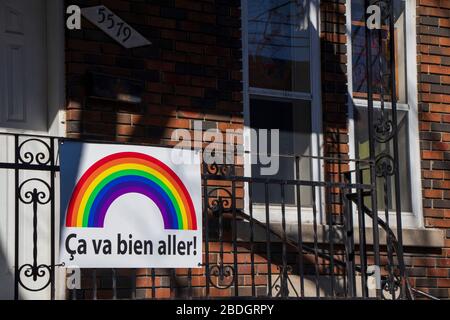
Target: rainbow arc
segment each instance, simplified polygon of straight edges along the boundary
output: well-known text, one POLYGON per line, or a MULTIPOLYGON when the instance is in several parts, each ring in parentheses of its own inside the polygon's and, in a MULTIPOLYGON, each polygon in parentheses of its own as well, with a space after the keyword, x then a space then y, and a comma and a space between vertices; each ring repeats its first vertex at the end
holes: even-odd
POLYGON ((116 199, 126 194, 133 193, 141 194, 152 200, 156 205, 161 213, 165 229, 190 230, 197 230, 197 224, 195 211, 191 197, 184 184, 172 169, 157 159, 145 154, 134 152, 123 152, 113 154, 103 158, 92 165, 82 176, 75 187, 70 200, 66 217, 66 227, 103 228, 105 219, 109 208, 116 199))

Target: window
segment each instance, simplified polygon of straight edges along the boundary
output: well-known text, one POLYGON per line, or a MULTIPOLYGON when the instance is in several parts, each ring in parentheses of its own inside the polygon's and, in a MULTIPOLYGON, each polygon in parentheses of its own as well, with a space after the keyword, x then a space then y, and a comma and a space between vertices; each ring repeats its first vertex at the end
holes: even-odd
MULTIPOLYGON (((311 52, 320 52, 315 15, 317 10, 311 10, 310 0, 242 0, 244 52, 244 101, 246 127, 253 129, 279 130, 280 137, 278 173, 269 177, 275 179, 299 179, 310 180, 314 177, 314 165, 308 156, 317 155, 318 149, 313 143, 314 132, 320 132, 320 94, 312 95, 316 80, 320 88, 320 76, 310 77, 314 70, 320 67, 320 59, 311 60, 311 52), (298 155, 301 159, 299 165, 299 177, 296 177, 296 166, 295 159, 298 155)), ((253 202, 263 204, 265 200, 264 186, 255 184, 252 193, 253 202)), ((285 190, 285 202, 286 206, 295 205, 295 186, 287 186, 285 190)), ((269 197, 270 204, 275 206, 281 204, 281 190, 272 187, 269 197)), ((259 178, 262 164, 253 164, 246 167, 246 174, 259 178)), ((302 206, 311 206, 311 191, 306 188, 302 192, 302 206)), ((250 150, 250 146, 246 146, 247 153, 258 154, 259 150, 250 150)))
MULTIPOLYGON (((400 188, 401 206, 402 210, 408 212, 412 212, 411 201, 411 185, 409 155, 409 145, 408 122, 407 112, 399 110, 397 117, 398 138, 399 152, 399 161, 400 165, 399 170, 401 190, 400 188)), ((356 152, 359 159, 369 159, 369 140, 367 126, 368 122, 366 108, 357 107, 354 113, 355 121, 355 126, 356 152)), ((377 184, 378 208, 384 208, 384 203, 383 178, 380 178, 377 184)), ((384 152, 388 154, 393 154, 393 141, 387 144, 376 144, 376 154, 380 154, 384 152)), ((395 197, 393 193, 388 194, 389 210, 395 210, 395 197)), ((387 180, 388 188, 393 189, 394 185, 394 176, 387 180)), ((368 171, 364 171, 363 181, 366 182, 370 181, 370 176, 368 171)), ((381 111, 378 108, 374 110, 374 119, 378 117, 381 111)), ((370 207, 370 201, 366 204, 370 207)), ((389 111, 389 119, 391 112, 389 111)))
MULTIPOLYGON (((352 18, 351 26, 352 36, 352 56, 353 78, 353 98, 367 99, 366 59, 365 16, 365 0, 356 0, 351 2, 352 18)), ((389 68, 390 59, 389 56, 389 45, 388 40, 382 40, 382 48, 379 45, 379 38, 387 39, 389 35, 389 26, 383 24, 380 30, 376 30, 372 31, 372 42, 371 47, 372 53, 372 57, 371 61, 373 69, 372 79, 374 99, 380 100, 380 96, 381 92, 385 93, 384 98, 390 99, 390 88, 387 81, 383 81, 380 77, 380 71, 384 75, 389 68), (382 54, 379 53, 381 48, 382 54)), ((396 91, 397 102, 402 103, 406 103, 406 75, 405 64, 406 60, 405 51, 405 0, 394 0, 395 22, 395 29, 394 40, 396 45, 394 50, 395 54, 396 68, 395 72, 396 76, 396 91)))
MULTIPOLYGON (((407 227, 421 226, 421 197, 415 195, 420 195, 420 176, 416 173, 420 167, 418 137, 416 88, 415 51, 415 28, 412 10, 416 10, 410 1, 400 0, 394 0, 395 13, 394 36, 395 46, 394 50, 396 65, 395 73, 396 77, 396 90, 395 94, 398 112, 397 117, 399 152, 400 191, 402 213, 407 216, 404 220, 407 227)), ((353 113, 354 157, 363 159, 369 157, 369 147, 367 123, 367 85, 365 39, 365 0, 353 0, 351 4, 348 24, 351 31, 349 66, 352 80, 349 86, 352 91, 353 113)), ((389 67, 389 47, 388 40, 384 41, 379 46, 379 37, 386 38, 390 37, 388 25, 382 25, 380 30, 373 30, 371 47, 372 53, 371 63, 373 68, 372 83, 374 102, 374 122, 381 116, 381 101, 385 102, 385 113, 391 114, 391 90, 388 79, 383 80, 379 74, 385 74, 389 67)), ((387 152, 392 154, 392 142, 385 144, 377 144, 376 154, 387 152)), ((384 207, 384 192, 382 183, 378 183, 378 205, 380 209, 384 207)), ((390 204, 389 210, 395 210, 395 193, 391 190, 387 196, 390 204)), ((388 179, 388 187, 392 190, 394 185, 393 179, 388 179)), ((395 219, 390 219, 390 223, 395 223, 395 219)), ((370 178, 365 175, 365 181, 370 178)))
POLYGON ((249 82, 251 87, 288 91, 310 92, 310 65, 309 61, 310 53, 310 40, 308 22, 308 10, 307 1, 265 0, 248 0, 248 48, 249 82))
MULTIPOLYGON (((280 129, 279 160, 279 172, 275 177, 281 179, 295 179, 295 155, 310 155, 311 134, 310 107, 308 101, 296 101, 290 102, 255 98, 250 100, 251 109, 250 112, 250 119, 251 127, 255 129, 280 129)), ((303 180, 311 180, 311 168, 309 158, 300 159, 299 178, 303 180)), ((254 189, 254 203, 265 203, 265 195, 264 186, 260 184, 255 184, 254 189)), ((285 204, 295 204, 295 186, 287 186, 285 190, 285 204)), ((278 188, 273 188, 269 195, 269 203, 281 203, 281 190, 278 188)), ((260 177, 260 164, 252 164, 252 177, 260 177)), ((309 195, 303 193, 304 205, 311 199, 310 190, 305 188, 309 195)), ((273 154, 272 150, 269 145, 269 151, 273 154)))

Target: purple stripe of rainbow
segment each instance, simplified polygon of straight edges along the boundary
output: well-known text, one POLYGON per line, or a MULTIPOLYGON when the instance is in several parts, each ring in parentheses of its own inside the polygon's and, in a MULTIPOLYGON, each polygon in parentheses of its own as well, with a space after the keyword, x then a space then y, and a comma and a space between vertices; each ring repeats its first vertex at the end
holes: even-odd
POLYGON ((113 202, 122 195, 130 193, 139 193, 151 199, 158 207, 162 215, 165 229, 179 229, 176 211, 171 201, 162 188, 152 181, 143 177, 137 176, 125 176, 116 179, 107 184, 101 191, 96 198, 90 210, 98 214, 89 214, 89 220, 88 227, 102 228, 104 224, 106 213, 113 202))

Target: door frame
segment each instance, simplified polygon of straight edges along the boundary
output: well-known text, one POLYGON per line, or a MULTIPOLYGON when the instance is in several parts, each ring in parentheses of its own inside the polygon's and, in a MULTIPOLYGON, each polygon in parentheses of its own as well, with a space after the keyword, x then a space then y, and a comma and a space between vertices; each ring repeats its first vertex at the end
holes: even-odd
MULTIPOLYGON (((48 97, 47 119, 48 135, 53 136, 66 137, 65 118, 66 110, 65 79, 66 81, 65 72, 65 13, 66 13, 64 1, 58 0, 46 0, 46 20, 47 67, 48 83, 47 87, 48 97)), ((63 301, 66 297, 66 268, 55 268, 55 299, 63 301)), ((56 241, 55 256, 55 261, 58 261, 59 241, 56 241)), ((55 226, 59 226, 59 219, 60 215, 56 214, 55 226)), ((59 239, 59 227, 55 232, 55 239, 59 239)))
POLYGON ((46 13, 47 59, 47 64, 48 84, 47 89, 48 95, 48 112, 47 123, 49 135, 65 137, 65 103, 66 105, 65 96, 65 10, 64 1, 58 0, 46 0, 46 13))

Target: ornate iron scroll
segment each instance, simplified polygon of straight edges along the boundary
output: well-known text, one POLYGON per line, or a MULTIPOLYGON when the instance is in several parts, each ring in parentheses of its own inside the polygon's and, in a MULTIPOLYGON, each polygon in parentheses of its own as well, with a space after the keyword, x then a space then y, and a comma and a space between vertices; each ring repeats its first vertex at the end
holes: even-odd
POLYGON ((15 298, 18 299, 19 293, 19 285, 26 290, 33 292, 39 292, 51 286, 50 295, 53 300, 55 288, 54 289, 55 245, 55 173, 59 171, 59 167, 55 165, 55 146, 56 138, 33 136, 21 136, 15 135, 15 161, 14 165, 16 190, 15 193, 16 200, 15 209, 15 298), (20 248, 19 237, 21 216, 24 214, 20 209, 25 207, 31 207, 32 217, 32 259, 31 263, 19 264, 19 256, 20 248), (38 254, 38 250, 43 244, 38 242, 38 234, 39 230, 38 223, 41 210, 44 206, 50 207, 50 252, 51 260, 50 264, 39 263, 38 254), (48 172, 50 176, 48 182, 42 178, 34 177, 28 178, 20 182, 20 172, 48 172))
MULTIPOLYGON (((217 223, 217 239, 219 243, 219 250, 215 264, 208 265, 209 283, 214 287, 218 289, 229 289, 235 282, 235 269, 233 265, 225 264, 224 261, 224 214, 228 214, 231 213, 235 204, 233 203, 234 199, 233 195, 229 188, 223 187, 212 187, 208 189, 206 196, 205 204, 207 205, 206 214, 211 216, 217 223)), ((235 169, 233 165, 223 164, 204 164, 204 173, 210 176, 208 180, 214 180, 214 178, 226 177, 230 177, 235 174, 235 169)), ((206 179, 203 183, 207 183, 206 179)))

